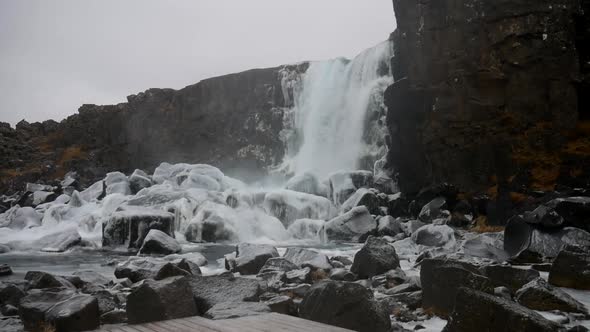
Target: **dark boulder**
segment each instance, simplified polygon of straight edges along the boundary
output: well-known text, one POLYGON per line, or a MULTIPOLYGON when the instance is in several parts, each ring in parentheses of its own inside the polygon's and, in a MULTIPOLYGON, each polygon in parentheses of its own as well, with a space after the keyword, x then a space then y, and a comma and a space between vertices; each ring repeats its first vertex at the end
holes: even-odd
POLYGON ((102 235, 102 239, 103 247, 114 246, 121 246, 125 245, 131 248, 140 248, 149 231, 153 229, 159 230, 174 238, 174 216, 172 213, 146 208, 129 208, 124 210, 113 213, 107 222, 103 224, 102 235))
POLYGON ((245 278, 237 278, 232 275, 228 276, 221 275, 219 276, 194 276, 190 278, 190 282, 193 296, 195 299, 199 312, 203 313, 207 311, 216 304, 226 302, 258 301, 258 297, 262 292, 262 288, 260 282, 255 279, 245 278))
POLYGON ((394 218, 391 216, 383 216, 377 220, 377 234, 380 236, 396 236, 396 235, 404 232, 402 225, 401 218, 394 218))
POLYGON ((334 281, 323 281, 314 285, 306 294, 300 306, 300 316, 306 319, 350 329, 357 331, 369 331, 373 332, 386 331, 390 331, 391 325, 388 313, 373 299, 373 293, 361 285, 354 283, 334 281))
POLYGON ((355 254, 353 263, 350 271, 357 274, 359 278, 363 279, 372 277, 376 275, 384 273, 392 269, 400 267, 399 260, 394 247, 385 240, 377 237, 369 236, 369 237, 363 247, 355 254))
POLYGON ((323 242, 334 241, 363 241, 367 236, 375 231, 377 226, 375 221, 367 208, 363 206, 359 206, 351 209, 351 210, 325 223, 319 231, 320 237, 323 242))
POLYGON ((7 283, 0 283, 0 305, 8 305, 17 306, 22 298, 26 295, 24 291, 20 288, 13 284, 7 283))
POLYGON ((468 332, 475 331, 504 332, 519 331, 552 332, 561 330, 560 326, 556 323, 546 319, 539 314, 531 310, 519 305, 512 301, 475 290, 467 288, 459 288, 456 296, 454 309, 443 332, 468 332))
POLYGON ((158 281, 147 280, 133 291, 127 298, 126 310, 129 323, 140 323, 193 316, 198 314, 190 285, 187 277, 173 277, 158 281))
POLYGON ((307 267, 305 267, 301 269, 292 270, 285 273, 285 276, 286 282, 295 284, 308 283, 312 283, 311 268, 307 267))
POLYGON ((499 262, 505 262, 510 257, 504 249, 504 233, 485 233, 483 234, 478 234, 472 237, 466 239, 463 243, 463 253, 468 256, 489 259, 499 262))
POLYGON ((543 227, 550 228, 558 228, 563 226, 564 220, 553 208, 543 205, 541 205, 532 211, 528 211, 523 214, 523 219, 526 223, 543 227))
POLYGON ((0 264, 0 276, 7 276, 12 274, 13 272, 10 266, 6 264, 0 264))
POLYGON ((131 176, 129 178, 129 184, 131 191, 132 194, 136 194, 141 190, 145 188, 148 188, 152 186, 152 183, 148 175, 144 172, 140 170, 135 170, 131 176))
POLYGON ((447 210, 446 212, 446 201, 444 197, 437 197, 422 207, 422 208, 418 216, 419 220, 425 223, 430 223, 437 219, 443 218, 447 218, 449 215, 447 210))
POLYGON ((451 246, 455 244, 456 242, 454 231, 451 227, 444 225, 439 225, 429 224, 419 228, 413 233, 411 237, 413 241, 417 244, 434 247, 440 247, 451 246))
POLYGON ((573 312, 587 314, 587 310, 585 309, 583 304, 579 302, 563 291, 550 285, 543 279, 538 278, 525 285, 516 292, 515 298, 518 303, 534 310, 545 311, 558 310, 566 312, 573 312))
POLYGON ((348 212, 353 208, 359 206, 364 206, 368 209, 371 214, 376 215, 380 215, 380 208, 385 202, 381 200, 378 196, 378 192, 374 189, 360 188, 342 204, 341 209, 342 212, 348 212))
POLYGON ((141 247, 139 251, 140 254, 156 254, 167 255, 177 253, 181 251, 181 247, 176 240, 165 233, 161 231, 156 229, 152 229, 146 236, 141 247))
POLYGON ((185 276, 189 275, 200 274, 200 270, 196 264, 189 264, 185 259, 169 261, 163 259, 147 257, 130 257, 128 260, 117 265, 115 269, 114 273, 117 278, 127 278, 133 282, 137 282, 146 279, 154 279, 159 280, 174 276, 185 276))
POLYGON ((40 271, 28 271, 25 276, 25 280, 29 280, 28 288, 31 289, 56 288, 62 287, 75 289, 75 286, 65 278, 59 276, 55 276, 49 273, 44 272, 40 271))
POLYGON ((238 272, 243 275, 248 275, 257 274, 269 259, 275 257, 279 257, 279 253, 275 247, 268 245, 263 245, 246 243, 242 243, 236 246, 236 253, 235 266, 231 271, 238 272))
POLYGON ((100 316, 100 320, 101 324, 119 324, 126 323, 127 321, 127 317, 126 310, 120 309, 115 309, 113 310, 105 313, 100 316))
POLYGON ((98 302, 95 297, 83 294, 78 294, 62 302, 57 303, 45 313, 45 320, 55 327, 55 332, 78 331, 83 331, 97 329, 100 323, 100 319, 98 302))
POLYGON ((583 197, 558 198, 547 203, 547 206, 553 208, 558 215, 563 218, 566 225, 580 228, 590 232, 590 197, 583 197))
POLYGON ((451 260, 444 258, 437 258, 433 259, 423 259, 420 272, 420 280, 423 290, 422 307, 427 310, 431 310, 438 315, 445 317, 451 313, 456 303, 455 299, 460 287, 465 287, 488 293, 493 294, 494 290, 493 283, 487 278, 479 274, 479 271, 477 267, 466 262, 451 260))
POLYGON ((292 262, 296 265, 302 267, 308 267, 314 270, 318 269, 329 270, 332 268, 329 258, 325 255, 312 250, 307 249, 303 248, 296 248, 292 247, 287 249, 283 257, 284 258, 292 262))
POLYGON ((560 287, 564 287, 587 290, 590 290, 590 247, 572 246, 567 246, 562 250, 560 251, 554 261, 549 274, 549 283, 560 287))
POLYGON ((331 270, 329 274, 329 278, 332 280, 341 281, 345 281, 350 282, 354 281, 358 278, 355 274, 344 268, 336 268, 331 270))
POLYGON ((34 331, 46 323, 45 317, 45 313, 53 307, 57 303, 65 301, 74 295, 74 292, 70 290, 54 289, 48 289, 46 290, 40 289, 29 291, 28 295, 21 299, 19 306, 19 315, 26 329, 30 331, 34 331))
POLYGON ((491 265, 481 268, 482 274, 489 278, 495 287, 503 286, 508 288, 513 293, 514 293, 523 286, 539 277, 540 275, 538 271, 531 269, 525 269, 517 268, 506 265, 491 265))
POLYGON ((283 257, 274 257, 267 260, 264 265, 260 270, 260 274, 261 273, 272 271, 278 271, 287 272, 298 269, 298 266, 293 263, 287 259, 283 257))

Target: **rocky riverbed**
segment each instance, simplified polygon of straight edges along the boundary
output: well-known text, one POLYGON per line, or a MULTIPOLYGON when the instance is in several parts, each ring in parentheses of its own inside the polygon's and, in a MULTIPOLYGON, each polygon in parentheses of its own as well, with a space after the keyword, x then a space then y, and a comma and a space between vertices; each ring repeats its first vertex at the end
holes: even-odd
POLYGON ((58 331, 90 330, 106 324, 136 323, 196 315, 217 319, 247 316, 273 311, 361 331, 419 330, 430 331, 470 331, 484 327, 491 331, 533 330, 538 331, 581 331, 590 326, 590 235, 587 221, 590 216, 590 200, 583 191, 551 192, 530 203, 530 208, 509 218, 506 228, 487 225, 477 207, 482 197, 465 197, 450 185, 434 186, 412 197, 383 190, 370 171, 336 172, 324 180, 308 174, 274 186, 247 185, 225 175, 213 166, 163 163, 151 175, 138 170, 129 175, 114 172, 87 188, 78 187, 75 174, 69 174, 59 185, 31 184, 21 193, 2 199, 8 209, 0 215, 0 264, 0 295, 2 331, 54 329, 58 331))

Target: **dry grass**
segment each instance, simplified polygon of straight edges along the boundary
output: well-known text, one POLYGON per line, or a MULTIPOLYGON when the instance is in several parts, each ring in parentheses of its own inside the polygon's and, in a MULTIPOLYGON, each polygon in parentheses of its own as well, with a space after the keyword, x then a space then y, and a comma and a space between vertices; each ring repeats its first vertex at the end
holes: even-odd
POLYGON ((504 227, 502 226, 491 226, 487 224, 487 217, 483 216, 479 216, 476 220, 475 222, 475 226, 471 228, 471 231, 478 233, 483 233, 500 232, 504 231, 504 227))

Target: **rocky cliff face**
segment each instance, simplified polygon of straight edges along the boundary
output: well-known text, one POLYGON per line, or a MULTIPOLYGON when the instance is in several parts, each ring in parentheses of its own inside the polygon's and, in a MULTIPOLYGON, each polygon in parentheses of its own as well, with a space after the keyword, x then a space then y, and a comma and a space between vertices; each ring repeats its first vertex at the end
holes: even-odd
POLYGON ((279 136, 283 126, 283 114, 286 105, 281 85, 280 68, 250 70, 242 73, 208 79, 180 90, 164 89, 152 89, 128 97, 128 102, 109 106, 83 105, 78 112, 59 123, 52 121, 30 124, 23 121, 13 129, 4 123, 0 128, 0 151, 3 155, 0 165, 0 192, 9 191, 23 181, 34 181, 41 179, 61 178, 67 171, 74 170, 89 181, 102 177, 106 172, 114 170, 131 171, 136 168, 152 169, 163 161, 212 164, 223 169, 229 174, 236 171, 259 175, 267 167, 281 161, 284 153, 284 145, 279 136))
POLYGON ((556 185, 587 186, 590 167, 589 50, 588 46, 589 22, 590 2, 573 0, 554 1, 536 0, 420 0, 393 0, 398 28, 392 35, 396 52, 391 64, 396 82, 385 92, 391 141, 388 165, 398 172, 401 191, 414 192, 433 183, 451 182, 466 191, 488 191, 493 197, 502 192, 516 192, 528 190, 554 190, 556 185))

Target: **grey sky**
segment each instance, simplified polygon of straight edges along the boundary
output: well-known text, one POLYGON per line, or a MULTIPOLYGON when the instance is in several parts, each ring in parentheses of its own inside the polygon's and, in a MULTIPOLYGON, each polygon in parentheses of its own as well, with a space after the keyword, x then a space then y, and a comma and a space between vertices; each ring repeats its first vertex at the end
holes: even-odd
POLYGON ((82 103, 111 104, 125 101, 125 96, 154 87, 180 88, 206 78, 254 68, 268 67, 308 60, 328 59, 340 56, 351 57, 385 39, 396 28, 391 0, 161 0, 1 0, 0 7, 0 121, 14 124, 24 118, 30 122, 51 119, 60 120, 76 111, 82 103))

